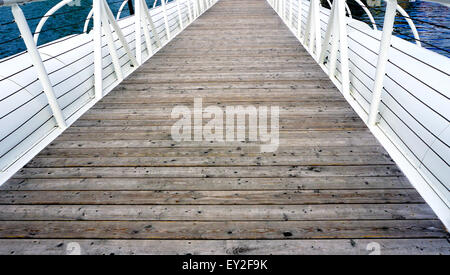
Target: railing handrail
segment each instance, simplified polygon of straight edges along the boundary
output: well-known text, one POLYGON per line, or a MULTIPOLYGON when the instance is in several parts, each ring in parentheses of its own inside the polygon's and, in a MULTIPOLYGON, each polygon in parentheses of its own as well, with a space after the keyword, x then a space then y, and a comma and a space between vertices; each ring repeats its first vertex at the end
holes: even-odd
POLYGON ((66 36, 36 47, 36 43, 45 21, 59 9, 71 1, 63 0, 48 11, 38 26, 34 38, 20 5, 22 3, 37 2, 37 0, 28 1, 2 1, 1 5, 10 7, 13 11, 14 20, 6 24, 17 24, 20 32, 18 39, 24 39, 26 51, 0 60, 0 64, 3 68, 0 79, 5 96, 0 97, 0 103, 11 102, 1 114, 0 135, 0 185, 26 164, 33 157, 60 134, 94 104, 107 94, 127 76, 158 51, 203 13, 218 1, 216 0, 177 0, 169 2, 163 1, 160 7, 150 9, 143 0, 136 0, 138 14, 117 21, 105 0, 93 0, 93 11, 94 27, 93 32, 66 36), (40 106, 36 113, 35 106, 40 106), (138 33, 142 35, 129 36, 138 33), (19 74, 22 78, 16 79, 19 74), (10 66, 13 71, 9 73, 10 66))
MULTIPOLYGON (((387 4, 381 35, 379 31, 364 28, 357 30, 360 23, 346 15, 346 0, 334 0, 330 11, 324 12, 319 0, 268 0, 274 9, 339 89, 348 102, 363 120, 374 135, 383 145, 414 186, 429 204, 446 226, 450 229, 450 165, 450 133, 450 113, 447 108, 450 102, 450 59, 421 47, 419 35, 411 18, 398 4, 396 0, 385 0, 387 4), (394 21, 397 12, 405 18, 414 35, 415 45, 393 36, 394 21), (428 118, 428 125, 424 125, 407 104, 413 104, 411 108, 417 107, 430 108, 430 104, 439 105, 441 114, 434 116, 435 106, 428 118), (440 99, 430 103, 422 91, 426 88, 433 90, 440 99), (397 70, 408 79, 396 79, 390 75, 397 70), (429 58, 429 62, 419 59, 414 52, 423 53, 429 58), (411 62, 422 62, 417 65, 399 64, 405 58, 411 62), (293 21, 293 4, 297 5, 297 23, 293 21), (434 147, 444 143, 440 148, 447 151, 441 152, 434 147), (401 131, 408 136, 402 138, 396 131, 401 131), (394 90, 389 81, 393 82, 398 91, 394 90), (438 119, 441 123, 438 128, 435 124, 438 119), (420 156, 413 151, 422 150, 420 156), (408 147, 414 145, 425 147, 412 148, 408 147), (422 74, 429 76, 428 82, 422 74), (430 81, 433 77, 441 80, 430 81), (415 74, 408 73, 415 69, 415 74), (359 48, 362 52, 354 51, 359 48), (366 90, 360 91, 361 86, 366 90), (399 60, 399 53, 403 55, 399 60), (442 102, 447 102, 447 107, 442 102), (440 87, 440 91, 434 87, 440 87)), ((450 5, 450 0, 428 1, 450 5)), ((420 110, 419 116, 425 116, 427 110, 420 110)))

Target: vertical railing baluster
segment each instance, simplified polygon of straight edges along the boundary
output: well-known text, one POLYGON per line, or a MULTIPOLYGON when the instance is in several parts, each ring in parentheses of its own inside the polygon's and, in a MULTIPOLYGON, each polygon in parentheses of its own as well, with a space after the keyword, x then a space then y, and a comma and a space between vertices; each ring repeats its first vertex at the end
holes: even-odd
POLYGON ((113 37, 109 21, 106 15, 105 6, 106 5, 103 5, 101 14, 103 31, 104 32, 107 43, 108 48, 110 53, 115 73, 119 82, 123 80, 123 76, 122 69, 121 67, 119 58, 113 37))
POLYGON ((378 56, 373 92, 368 121, 368 125, 372 126, 376 124, 377 117, 381 100, 381 96, 388 57, 393 29, 397 8, 397 0, 387 0, 387 4, 384 21, 382 34, 378 56))
POLYGON ((99 100, 103 97, 103 74, 102 53, 101 16, 102 5, 101 0, 93 0, 93 29, 94 35, 93 33, 94 61, 94 76, 95 98, 99 100))
POLYGON ((289 27, 292 28, 293 26, 293 22, 292 18, 293 14, 293 1, 295 0, 289 0, 289 27))
MULTIPOLYGON (((321 51, 321 33, 320 22, 321 24, 320 17, 320 0, 310 0, 312 1, 313 9, 313 28, 315 43, 315 49, 316 59, 318 59, 321 51)), ((346 0, 342 0, 340 1, 344 1, 346 0)))
POLYGON ((348 46, 347 26, 346 5, 346 0, 338 1, 338 10, 339 26, 338 24, 339 32, 340 58, 341 72, 341 77, 342 85, 341 89, 344 94, 350 92, 349 85, 350 85, 349 74, 348 46))
POLYGON ((189 22, 187 23, 191 23, 193 20, 191 9, 191 7, 190 0, 185 0, 185 2, 187 5, 188 14, 189 22))
POLYGON ((141 36, 141 32, 142 26, 141 28, 142 16, 142 9, 141 0, 135 0, 135 49, 136 53, 135 53, 137 61, 139 65, 142 64, 142 47, 141 36))
POLYGON ((180 2, 182 0, 176 0, 177 9, 179 20, 180 32, 183 28, 183 21, 181 13, 180 2))
POLYGON ((297 35, 299 39, 301 38, 301 34, 302 20, 302 14, 303 4, 302 0, 298 0, 298 8, 297 29, 297 35))
POLYGON ((143 24, 142 24, 145 40, 148 54, 149 58, 151 56, 153 52, 153 48, 151 40, 150 31, 148 27, 148 21, 150 20, 147 20, 148 7, 145 1, 143 0, 138 0, 138 2, 141 8, 141 19, 143 22, 143 24))
POLYGON ((36 44, 31 33, 30 29, 22 10, 17 4, 11 5, 11 10, 15 20, 32 62, 34 67, 37 71, 38 77, 43 87, 44 93, 46 95, 48 103, 51 109, 56 121, 58 126, 62 129, 68 128, 66 122, 54 92, 53 87, 50 80, 44 64, 42 60, 36 44))
POLYGON ((167 13, 166 4, 165 0, 161 0, 161 1, 163 12, 164 21, 166 33, 167 39, 168 42, 171 39, 170 28, 168 21, 167 13))

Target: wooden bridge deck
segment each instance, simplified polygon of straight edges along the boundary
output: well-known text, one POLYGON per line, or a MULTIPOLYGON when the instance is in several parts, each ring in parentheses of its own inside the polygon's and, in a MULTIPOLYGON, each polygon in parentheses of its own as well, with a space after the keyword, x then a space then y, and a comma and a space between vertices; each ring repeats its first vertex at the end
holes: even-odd
POLYGON ((221 0, 86 114, 4 185, 0 189, 0 254, 48 253, 65 254, 69 242, 79 242, 83 253, 129 253, 258 254, 347 253, 368 254, 367 243, 374 242, 381 244, 381 253, 449 253, 448 233, 432 211, 406 179, 331 82, 264 0, 221 0), (194 97, 202 97, 204 106, 256 105, 280 106, 280 146, 275 153, 260 153, 258 144, 251 142, 174 142, 169 131, 175 121, 170 116, 173 107, 179 105, 192 106, 194 97))

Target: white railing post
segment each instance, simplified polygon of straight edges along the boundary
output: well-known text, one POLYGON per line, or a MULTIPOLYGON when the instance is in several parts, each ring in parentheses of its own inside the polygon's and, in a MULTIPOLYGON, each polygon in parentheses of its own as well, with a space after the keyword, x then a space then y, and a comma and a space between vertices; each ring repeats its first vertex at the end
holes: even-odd
POLYGON ((93 33, 94 59, 94 74, 95 98, 99 100, 103 97, 103 67, 102 60, 103 62, 102 53, 102 39, 101 24, 102 0, 93 0, 93 29, 94 35, 93 33))
POLYGON ((103 10, 109 20, 109 21, 122 45, 126 52, 133 66, 137 67, 139 65, 138 64, 135 57, 132 53, 127 41, 126 40, 121 29, 118 25, 113 14, 112 13, 106 0, 102 0, 103 4, 103 10))
POLYGON ((383 82, 385 74, 388 57, 393 29, 393 27, 397 9, 397 0, 387 0, 387 4, 383 27, 383 29, 378 56, 373 92, 368 121, 369 126, 375 125, 376 123, 379 107, 381 100, 381 95, 383 87, 383 82))
MULTIPOLYGON (((336 78, 335 75, 336 68, 337 64, 337 54, 339 46, 339 13, 338 11, 339 7, 339 2, 334 0, 332 5, 334 10, 333 17, 332 19, 330 16, 330 20, 329 25, 331 29, 332 35, 331 47, 330 51, 329 60, 329 67, 328 74, 329 72, 329 77, 334 80, 336 78)), ((328 44, 325 45, 328 46, 328 44)), ((319 59, 320 61, 320 56, 319 59)))
POLYGON ((299 39, 301 38, 301 34, 302 20, 302 14, 303 2, 302 0, 298 0, 298 16, 297 21, 298 19, 297 26, 297 35, 299 39))
POLYGON ((328 62, 328 74, 331 79, 335 79, 335 73, 337 65, 337 53, 339 48, 340 53, 341 81, 341 91, 345 94, 350 92, 349 68, 348 51, 347 23, 347 19, 345 11, 345 0, 340 1, 333 1, 329 18, 328 24, 323 43, 323 45, 318 58, 318 63, 322 64, 324 61, 331 41, 331 47, 328 62))
MULTIPOLYGON (((142 10, 146 19, 144 26, 147 26, 147 22, 149 23, 155 40, 156 40, 157 48, 163 47, 158 33, 154 25, 154 23, 152 19, 147 5, 145 1, 141 0, 142 8, 143 6, 142 10)), ((149 37, 150 39, 150 36, 149 37)), ((150 45, 151 47, 151 44, 150 45)))
POLYGON ((139 65, 142 64, 142 47, 141 36, 141 32, 142 26, 141 28, 142 16, 142 9, 141 0, 136 0, 134 1, 135 15, 135 41, 136 59, 139 65))
POLYGON ((170 27, 168 23, 167 11, 166 6, 165 0, 161 0, 161 5, 162 5, 164 21, 165 27, 167 38, 168 42, 171 38, 170 29, 170 27))
POLYGON ((148 22, 151 20, 147 20, 148 7, 145 1, 141 0, 138 0, 141 10, 141 19, 144 23, 143 25, 142 23, 143 29, 147 50, 149 58, 151 56, 153 52, 153 48, 151 40, 150 32, 148 26, 148 22))
MULTIPOLYGON (((319 56, 321 51, 321 41, 320 14, 320 0, 312 0, 312 4, 314 9, 313 17, 314 27, 313 32, 314 30, 315 46, 316 60, 319 56)), ((341 0, 344 1, 346 0, 341 0)))
POLYGON ((38 77, 43 87, 43 89, 58 126, 63 129, 67 128, 66 122, 56 98, 54 91, 44 64, 42 60, 36 44, 33 39, 32 35, 25 17, 20 7, 16 4, 11 6, 11 10, 20 32, 34 67, 36 68, 38 77))
POLYGON ((339 32, 340 57, 341 69, 341 77, 342 85, 341 89, 343 94, 350 92, 350 88, 349 87, 350 83, 349 76, 349 69, 348 46, 347 26, 346 5, 346 0, 344 0, 338 4, 338 16, 339 26, 338 24, 339 32))
POLYGON ((291 28, 293 27, 292 22, 293 24, 292 16, 293 18, 293 1, 295 0, 289 0, 289 27, 291 28))
POLYGON ((185 0, 185 3, 187 6, 188 13, 189 23, 193 21, 192 13, 191 11, 191 7, 190 0, 185 0))
POLYGON ((306 21, 305 31, 304 40, 304 44, 310 48, 309 42, 308 41, 311 34, 312 20, 312 11, 313 13, 312 6, 313 6, 312 3, 313 0, 310 0, 309 4, 307 20, 306 21))
POLYGON ((318 63, 321 64, 324 62, 330 42, 332 43, 332 37, 334 40, 337 34, 336 21, 335 17, 337 16, 336 13, 336 9, 337 1, 332 1, 334 2, 330 5, 331 9, 328 21, 327 28, 324 39, 321 53, 318 60, 318 63))
POLYGON ((122 70, 116 48, 108 19, 106 15, 106 9, 104 4, 102 7, 102 15, 101 13, 103 31, 105 35, 107 42, 108 47, 111 57, 114 69, 116 75, 118 80, 121 81, 123 80, 123 75, 122 70))
POLYGON ((200 4, 200 13, 199 16, 202 12, 203 14, 204 8, 204 4, 203 0, 198 0, 198 1, 200 4))
POLYGON ((181 13, 180 2, 182 0, 176 0, 177 9, 179 20, 180 32, 183 28, 183 22, 181 13))
POLYGON ((321 44, 320 39, 321 41, 320 24, 320 5, 319 0, 311 0, 310 2, 308 15, 306 27, 306 32, 304 38, 304 43, 308 45, 309 50, 313 53, 315 52, 316 58, 318 59, 320 54, 321 44))

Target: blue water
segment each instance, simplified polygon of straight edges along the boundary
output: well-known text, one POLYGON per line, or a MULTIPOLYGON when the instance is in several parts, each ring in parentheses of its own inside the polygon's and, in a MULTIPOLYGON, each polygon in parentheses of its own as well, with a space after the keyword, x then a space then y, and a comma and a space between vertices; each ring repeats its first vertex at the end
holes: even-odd
MULTIPOLYGON (((450 57, 450 9, 439 4, 422 1, 411 2, 399 0, 400 5, 407 11, 411 18, 415 21, 423 46, 444 55, 450 57)), ((55 16, 49 18, 40 34, 38 44, 40 45, 71 34, 81 33, 83 31, 84 21, 91 8, 92 0, 80 0, 80 6, 66 6, 57 11, 55 16)), ((0 7, 0 58, 9 56, 25 50, 24 42, 20 39, 16 39, 19 35, 18 29, 14 22, 12 24, 13 18, 9 7, 0 7), (12 39, 12 41, 2 44, 1 43, 12 39)), ((47 0, 47 1, 31 3, 21 6, 27 19, 33 33, 41 17, 60 0, 47 0)), ((397 15, 395 29, 399 34, 394 34, 413 42, 411 31, 405 20, 397 15)), ((385 7, 385 3, 383 0, 383 6, 378 8, 370 8, 378 26, 382 26, 385 7)), ((353 17, 369 22, 367 16, 357 7, 352 10, 353 17)), ((116 14, 123 0, 108 0, 112 11, 116 14)), ((126 5, 121 16, 129 16, 129 11, 127 5, 126 5)), ((149 7, 153 6, 154 0, 146 0, 149 7)), ((159 5, 161 0, 157 0, 159 5)))
MULTIPOLYGON (((413 2, 398 0, 399 5, 409 14, 409 16, 413 21, 418 31, 422 46, 446 56, 450 58, 450 8, 440 4, 423 1, 417 1, 413 2)), ((395 35, 400 37, 413 43, 415 43, 411 29, 403 17, 399 14, 397 14, 394 27, 395 35)), ((383 24, 385 7, 386 3, 382 0, 382 7, 372 8, 369 7, 379 29, 380 29, 383 24)), ((353 12, 354 18, 362 20, 369 23, 368 16, 361 10, 353 12)))
MULTIPOLYGON (((67 5, 58 10, 55 14, 48 19, 39 35, 38 45, 50 42, 56 39, 72 34, 82 33, 86 18, 92 6, 92 0, 80 0, 80 6, 71 6, 67 5)), ((34 32, 42 16, 55 5, 62 0, 48 0, 46 1, 29 3, 21 6, 32 32, 34 32)), ((19 32, 15 23, 13 23, 13 17, 9 7, 0 7, 0 43, 19 37, 19 32)), ((0 58, 6 57, 24 51, 26 47, 20 38, 7 43, 0 45, 0 58)), ((116 15, 123 0, 107 0, 114 15, 116 15)), ((129 10, 126 4, 120 17, 130 16, 129 10)), ((155 1, 160 5, 160 0, 150 0, 146 0, 148 6, 152 7, 155 1)), ((92 20, 91 20, 88 31, 92 26, 92 20)))

